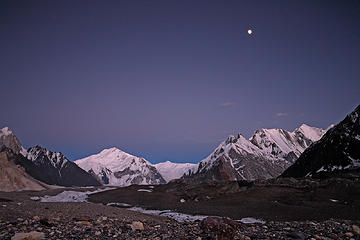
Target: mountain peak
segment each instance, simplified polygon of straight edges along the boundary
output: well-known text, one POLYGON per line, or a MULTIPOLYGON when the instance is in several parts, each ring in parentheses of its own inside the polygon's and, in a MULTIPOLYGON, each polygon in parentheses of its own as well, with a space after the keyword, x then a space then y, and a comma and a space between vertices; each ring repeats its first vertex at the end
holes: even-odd
POLYGON ((300 128, 309 128, 310 127, 310 128, 312 127, 308 125, 304 123, 302 124, 301 124, 300 128))
POLYGON ((18 139, 8 127, 2 127, 4 128, 0 129, 0 149, 3 145, 4 146, 11 149, 14 153, 18 154, 19 153, 23 155, 24 156, 26 156, 26 151, 22 146, 18 139))
POLYGON ((313 142, 318 141, 325 133, 327 131, 321 128, 312 127, 308 125, 303 123, 300 127, 295 129, 294 132, 295 133, 302 133, 304 136, 305 137, 313 141, 313 142))
POLYGON ((3 136, 1 135, 6 136, 13 134, 13 133, 10 129, 10 128, 6 126, 7 127, 2 127, 4 128, 0 129, 0 136, 3 136))
POLYGON ((155 167, 149 162, 143 158, 137 157, 127 153, 115 147, 113 147, 100 151, 102 152, 75 161, 75 163, 87 172, 91 172, 96 175, 101 179, 103 179, 104 184, 109 184, 113 185, 126 186, 132 184, 154 184, 165 183, 165 181, 157 171, 155 167))
POLYGON ((102 154, 106 154, 114 152, 124 152, 122 151, 116 147, 110 147, 112 148, 107 148, 103 149, 100 153, 102 154))

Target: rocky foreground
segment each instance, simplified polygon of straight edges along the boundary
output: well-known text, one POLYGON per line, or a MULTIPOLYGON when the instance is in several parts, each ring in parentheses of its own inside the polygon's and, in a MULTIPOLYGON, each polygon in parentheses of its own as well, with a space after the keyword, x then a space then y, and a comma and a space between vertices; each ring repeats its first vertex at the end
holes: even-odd
MULTIPOLYGON (((193 185, 187 185, 182 182, 175 182, 166 186, 157 186, 145 189, 145 186, 134 186, 91 194, 88 200, 100 200, 96 202, 42 202, 38 201, 42 196, 56 196, 66 190, 64 189, 54 189, 43 191, 0 192, 0 239, 16 240, 21 239, 199 239, 325 239, 360 239, 359 185, 357 180, 305 181, 285 180, 281 179, 277 182, 257 183, 249 186, 234 182, 220 185, 207 184, 193 185), (155 204, 160 202, 164 208, 187 213, 206 215, 217 215, 215 210, 227 217, 234 213, 234 219, 251 216, 265 221, 254 223, 244 223, 224 217, 208 217, 202 220, 181 222, 162 216, 149 215, 122 208, 106 205, 115 201, 132 203, 137 206, 143 206, 142 201, 160 210, 155 204)), ((87 189, 66 189, 68 191, 86 192, 91 190, 87 189)))
POLYGON ((29 194, 23 193, 6 193, 13 198, 3 198, 0 193, 0 239, 16 240, 23 239, 151 239, 255 239, 360 239, 360 220, 337 220, 333 219, 324 221, 267 221, 263 223, 255 223, 247 224, 222 217, 208 217, 200 221, 188 221, 180 222, 161 216, 148 215, 120 208, 91 203, 46 203, 29 200, 29 194))
POLYGON ((236 222, 227 218, 213 217, 208 217, 202 221, 192 222, 178 222, 168 219, 160 223, 156 223, 147 220, 143 221, 128 221, 121 218, 111 218, 104 216, 99 217, 95 219, 88 216, 76 217, 69 221, 60 217, 46 218, 40 218, 38 215, 31 218, 18 218, 13 221, 0 221, 0 239, 244 239, 248 240, 253 239, 347 239, 360 239, 360 229, 358 226, 359 222, 330 220, 322 222, 315 222, 311 221, 301 222, 275 222, 271 221, 266 223, 246 224, 236 222))

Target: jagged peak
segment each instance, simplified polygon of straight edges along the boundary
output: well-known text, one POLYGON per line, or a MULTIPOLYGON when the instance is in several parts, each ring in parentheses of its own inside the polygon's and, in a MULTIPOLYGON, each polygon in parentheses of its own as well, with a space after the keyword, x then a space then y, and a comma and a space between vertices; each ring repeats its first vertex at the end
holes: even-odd
POLYGON ((27 152, 27 156, 26 156, 29 160, 34 161, 42 154, 46 156, 50 161, 54 167, 55 167, 60 164, 62 168, 69 160, 60 152, 53 152, 49 150, 46 148, 39 146, 41 145, 37 145, 33 147, 30 147, 27 152))
POLYGON ((6 126, 4 127, 0 130, 0 137, 2 135, 7 136, 13 134, 13 133, 10 129, 10 128, 6 126))
POLYGON ((232 135, 229 135, 224 142, 226 144, 235 143, 239 141, 240 140, 248 140, 240 133, 239 132, 236 136, 232 135))
POLYGON ((234 135, 230 135, 226 138, 225 142, 232 142, 235 138, 235 136, 234 135))
POLYGON ((299 127, 294 130, 294 132, 299 131, 315 131, 313 130, 321 131, 319 130, 323 131, 323 129, 321 128, 314 127, 310 126, 307 124, 304 123, 299 126, 301 127, 299 127))

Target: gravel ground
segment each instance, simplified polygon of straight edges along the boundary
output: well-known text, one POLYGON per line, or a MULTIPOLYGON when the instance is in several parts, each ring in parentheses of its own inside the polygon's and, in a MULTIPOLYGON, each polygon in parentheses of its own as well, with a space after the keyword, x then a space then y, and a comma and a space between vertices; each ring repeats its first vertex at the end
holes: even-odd
MULTIPOLYGON (((223 217, 208 217, 201 221, 192 221, 179 222, 165 217, 149 215, 131 211, 122 208, 106 206, 100 203, 58 203, 52 202, 48 203, 30 200, 33 196, 56 195, 65 189, 54 189, 49 191, 36 192, 30 191, 6 193, 0 191, 0 239, 24 239, 24 234, 29 234, 34 237, 28 239, 198 239, 246 239, 314 239, 318 240, 337 239, 360 239, 360 221, 356 219, 348 220, 334 218, 325 220, 301 221, 290 221, 268 220, 264 223, 245 224, 223 217)), ((89 191, 89 189, 83 189, 80 191, 89 191)))

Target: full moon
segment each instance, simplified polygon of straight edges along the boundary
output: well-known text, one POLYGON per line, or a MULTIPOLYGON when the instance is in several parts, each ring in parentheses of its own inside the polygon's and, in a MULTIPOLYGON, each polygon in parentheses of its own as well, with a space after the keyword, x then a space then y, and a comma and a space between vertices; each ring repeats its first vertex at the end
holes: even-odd
POLYGON ((247 31, 250 36, 252 34, 252 30, 250 29, 247 31))

